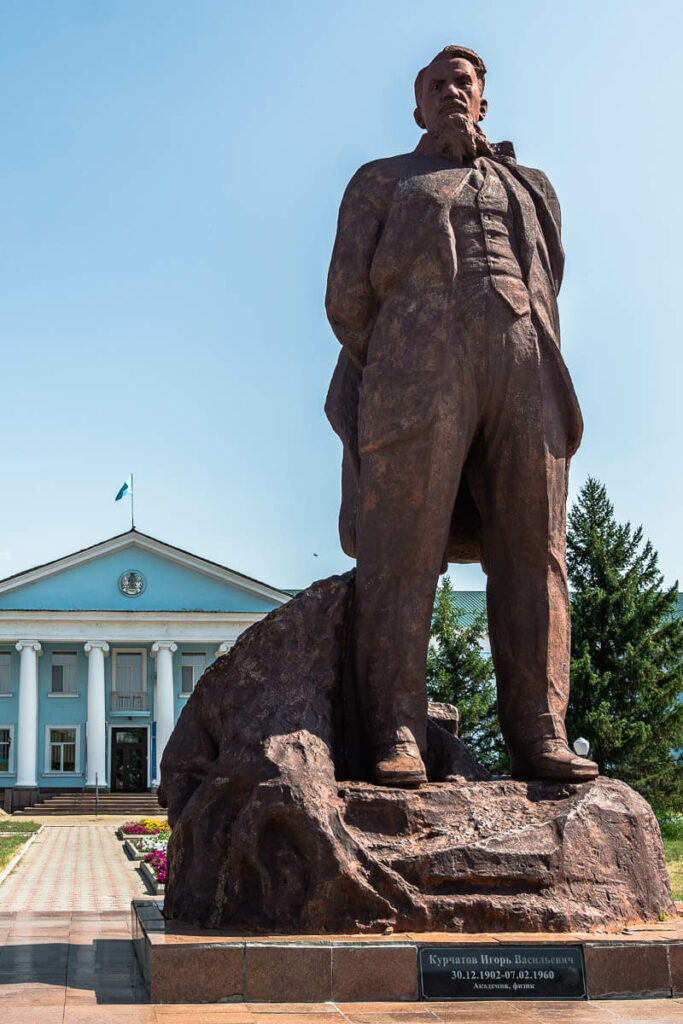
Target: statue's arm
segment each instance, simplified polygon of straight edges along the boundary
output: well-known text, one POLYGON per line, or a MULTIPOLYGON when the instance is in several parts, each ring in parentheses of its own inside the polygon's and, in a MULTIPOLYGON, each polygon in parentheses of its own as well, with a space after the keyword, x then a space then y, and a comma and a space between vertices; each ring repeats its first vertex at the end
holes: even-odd
POLYGON ((334 333, 354 361, 361 367, 365 363, 368 343, 377 313, 377 299, 370 282, 370 267, 381 233, 385 215, 383 197, 386 187, 379 174, 373 168, 373 164, 359 169, 349 183, 340 206, 337 232, 329 271, 326 298, 327 315, 334 333))
POLYGON ((561 239, 561 229, 562 225, 561 210, 557 195, 549 179, 543 174, 547 204, 555 230, 552 238, 548 238, 547 243, 549 247, 556 295, 559 293, 563 277, 565 257, 561 239))
POLYGON ((547 176, 543 173, 539 172, 543 184, 547 202, 550 213, 557 229, 558 235, 561 235, 561 210, 558 198, 553 186, 547 176))
POLYGON ((533 185, 532 194, 536 207, 538 218, 546 240, 551 266, 554 289, 556 296, 559 292, 563 276, 564 264, 564 253, 561 240, 561 210, 557 195, 548 177, 540 170, 526 168, 525 173, 527 184, 533 185))

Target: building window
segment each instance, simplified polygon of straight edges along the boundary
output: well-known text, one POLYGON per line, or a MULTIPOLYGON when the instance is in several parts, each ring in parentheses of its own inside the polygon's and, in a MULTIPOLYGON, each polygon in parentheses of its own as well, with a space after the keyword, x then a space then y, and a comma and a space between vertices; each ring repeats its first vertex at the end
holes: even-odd
POLYGON ((12 769, 12 754, 13 732, 13 726, 0 726, 0 773, 10 773, 12 769))
POLYGON ((196 684, 206 668, 206 655, 203 653, 181 653, 181 695, 188 695, 192 692, 196 684))
POLYGON ((0 694, 11 694, 11 652, 0 651, 0 694))
POLYGON ((75 726, 47 727, 47 772, 52 773, 75 773, 77 769, 79 728, 75 726))
POLYGON ((145 651, 118 650, 114 652, 113 669, 112 710, 124 712, 129 711, 148 711, 145 672, 145 651))
POLYGON ((51 675, 51 694, 76 695, 78 690, 77 656, 76 652, 56 652, 52 654, 51 675))
POLYGON ((142 691, 142 654, 137 652, 133 653, 125 653, 117 652, 116 665, 116 675, 115 686, 117 691, 121 693, 138 693, 142 691))

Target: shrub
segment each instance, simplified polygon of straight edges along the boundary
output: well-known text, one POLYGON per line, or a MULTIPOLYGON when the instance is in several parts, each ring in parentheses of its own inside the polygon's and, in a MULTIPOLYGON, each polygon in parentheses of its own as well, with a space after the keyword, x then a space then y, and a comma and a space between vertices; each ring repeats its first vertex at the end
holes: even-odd
POLYGON ((683 841, 683 815, 666 812, 657 813, 657 818, 663 839, 674 841, 683 841))

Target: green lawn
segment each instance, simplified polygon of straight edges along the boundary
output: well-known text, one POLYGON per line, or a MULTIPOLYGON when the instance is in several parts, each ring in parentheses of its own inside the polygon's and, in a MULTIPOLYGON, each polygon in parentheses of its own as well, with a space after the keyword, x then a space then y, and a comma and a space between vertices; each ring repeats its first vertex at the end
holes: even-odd
POLYGON ((33 834, 40 828, 40 824, 30 820, 2 818, 0 822, 0 871, 4 868, 27 840, 33 834), (3 833, 12 833, 12 835, 3 835, 3 833))
POLYGON ((673 839, 663 838, 667 867, 669 874, 674 900, 683 900, 683 839, 673 839))
POLYGON ((0 871, 4 868, 27 840, 28 837, 18 835, 0 839, 0 871))
POLYGON ((40 828, 40 824, 31 820, 17 819, 4 819, 0 818, 0 833, 34 833, 40 828))

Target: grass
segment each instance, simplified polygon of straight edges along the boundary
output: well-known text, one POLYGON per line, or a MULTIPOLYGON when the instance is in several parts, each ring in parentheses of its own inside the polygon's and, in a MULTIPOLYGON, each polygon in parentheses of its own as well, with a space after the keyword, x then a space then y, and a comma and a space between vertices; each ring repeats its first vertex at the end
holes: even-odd
POLYGON ((664 849, 666 858, 666 862, 673 894, 674 900, 683 900, 683 839, 670 839, 664 838, 664 849))
POLYGON ((30 820, 17 819, 13 820, 2 818, 0 822, 0 871, 4 869, 9 862, 27 840, 33 834, 40 828, 40 824, 30 820), (2 833, 13 833, 10 835, 2 835, 2 833))
POLYGON ((34 833, 40 828, 40 824, 31 820, 13 819, 0 819, 0 833, 34 833))
POLYGON ((0 870, 4 869, 11 859, 18 851, 27 840, 24 836, 17 835, 0 839, 0 870))
POLYGON ((674 900, 683 900, 683 815, 664 812, 660 812, 657 816, 662 836, 667 868, 669 875, 674 900))

